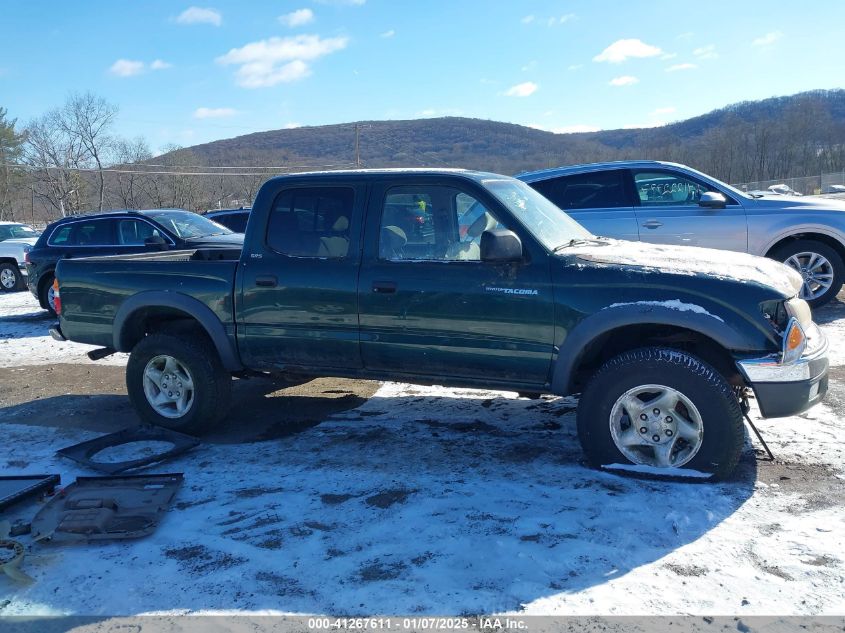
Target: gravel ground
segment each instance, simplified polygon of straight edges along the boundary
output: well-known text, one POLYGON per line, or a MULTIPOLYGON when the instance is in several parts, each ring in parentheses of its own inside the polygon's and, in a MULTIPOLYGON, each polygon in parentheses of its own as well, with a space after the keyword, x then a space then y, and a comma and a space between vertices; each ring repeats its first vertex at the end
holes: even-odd
MULTIPOLYGON (((841 493, 845 462, 841 439, 845 424, 845 303, 840 301, 816 315, 832 342, 832 381, 827 403, 797 417, 758 423, 778 459, 763 461, 755 444, 749 443, 734 479, 714 485, 645 481, 592 471, 583 466, 574 428, 575 400, 546 397, 531 401, 510 393, 334 379, 294 383, 261 379, 235 381, 233 409, 220 431, 203 439, 202 446, 154 470, 185 473, 185 482, 163 524, 152 536, 138 541, 76 546, 35 545, 22 536, 28 554, 23 567, 37 582, 23 587, 0 575, 0 615, 66 614, 219 613, 451 614, 506 613, 576 615, 698 614, 783 615, 845 614, 845 514, 841 493)), ((121 356, 96 365, 84 358, 85 346, 57 344, 43 334, 50 321, 26 293, 0 295, 0 430, 3 434, 0 474, 58 472, 66 484, 77 476, 94 474, 56 456, 55 449, 138 423, 126 397, 121 356)), ((31 520, 39 505, 27 501, 6 514, 10 520, 31 520)))

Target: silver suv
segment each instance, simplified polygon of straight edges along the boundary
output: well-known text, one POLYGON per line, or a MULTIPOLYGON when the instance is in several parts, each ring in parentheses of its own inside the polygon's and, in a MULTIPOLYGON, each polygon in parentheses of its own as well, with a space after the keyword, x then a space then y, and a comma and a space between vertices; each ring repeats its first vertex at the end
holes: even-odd
POLYGON ((658 161, 618 161, 557 168, 520 174, 516 177, 528 183, 595 234, 629 240, 733 250, 769 257, 785 263, 798 271, 805 280, 800 295, 814 307, 827 303, 837 295, 845 278, 845 202, 826 198, 746 193, 684 165, 658 161))

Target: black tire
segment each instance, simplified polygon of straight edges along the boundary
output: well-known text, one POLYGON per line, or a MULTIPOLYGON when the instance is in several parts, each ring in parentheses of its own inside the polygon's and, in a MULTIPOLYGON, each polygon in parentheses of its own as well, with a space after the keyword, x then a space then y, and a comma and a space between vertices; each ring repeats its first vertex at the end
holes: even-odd
POLYGON ((22 290, 24 286, 23 278, 17 264, 13 262, 0 262, 0 291, 11 292, 22 290))
POLYGON ((641 348, 624 353, 606 362, 591 379, 582 394, 577 411, 577 423, 579 439, 590 465, 599 469, 612 464, 634 464, 618 448, 611 434, 611 413, 617 400, 630 390, 642 385, 664 385, 680 392, 697 408, 701 418, 702 438, 698 452, 682 468, 711 474, 710 479, 720 479, 729 475, 738 463, 745 440, 743 418, 739 403, 729 383, 711 366, 688 353, 666 348, 641 348))
POLYGON ((57 316, 55 311, 50 303, 48 294, 53 285, 55 277, 53 273, 48 273, 44 275, 39 283, 39 288, 38 297, 41 307, 48 311, 51 316, 57 316))
POLYGON ((126 380, 129 397, 134 408, 145 422, 184 433, 195 434, 211 430, 224 418, 228 411, 231 398, 231 377, 222 364, 215 348, 205 336, 196 333, 176 334, 155 333, 145 337, 132 349, 126 371, 126 380), (160 356, 170 356, 187 369, 193 382, 193 398, 186 411, 178 417, 168 417, 159 413, 147 399, 144 384, 144 373, 148 363, 160 356))
POLYGON ((770 253, 768 257, 784 263, 792 256, 801 253, 815 253, 822 256, 830 262, 833 275, 833 282, 830 288, 823 294, 813 299, 807 299, 810 306, 816 308, 825 305, 835 298, 841 289, 845 278, 845 265, 839 253, 832 247, 822 242, 810 239, 802 239, 789 242, 779 247, 770 253))

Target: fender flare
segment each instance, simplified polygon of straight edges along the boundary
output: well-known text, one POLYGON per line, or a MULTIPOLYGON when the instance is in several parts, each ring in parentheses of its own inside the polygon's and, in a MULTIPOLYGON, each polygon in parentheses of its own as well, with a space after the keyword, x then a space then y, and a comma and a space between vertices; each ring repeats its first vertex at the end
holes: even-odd
POLYGON ((773 249, 776 244, 788 238, 793 237, 797 238, 800 234, 813 233, 823 235, 836 241, 845 249, 845 243, 842 234, 828 227, 810 224, 802 227, 799 231, 794 227, 781 231, 776 237, 770 238, 761 250, 760 255, 765 257, 773 249))
POLYGON ((115 350, 123 352, 132 351, 127 340, 126 325, 140 309, 161 307, 175 309, 195 319, 208 335, 216 349, 225 368, 230 371, 237 371, 243 369, 238 353, 232 341, 226 333, 224 325, 216 314, 206 305, 194 298, 184 294, 167 291, 148 291, 133 295, 122 303, 115 316, 113 323, 113 345, 115 350))
POLYGON ((711 338, 727 350, 749 351, 748 339, 714 315, 678 310, 660 306, 635 304, 611 308, 605 308, 580 322, 568 334, 560 347, 552 369, 551 392, 558 395, 571 395, 573 376, 587 347, 600 336, 620 327, 642 325, 666 325, 685 328, 711 338))

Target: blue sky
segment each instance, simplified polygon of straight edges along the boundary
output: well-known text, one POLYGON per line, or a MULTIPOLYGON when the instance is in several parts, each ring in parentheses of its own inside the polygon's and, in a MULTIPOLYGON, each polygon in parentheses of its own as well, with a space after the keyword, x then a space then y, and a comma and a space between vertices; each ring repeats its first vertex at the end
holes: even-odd
POLYGON ((735 102, 814 89, 844 88, 845 4, 839 0, 808 2, 694 2, 654 0, 647 2, 552 0, 505 2, 466 0, 337 0, 180 2, 175 0, 54 2, 18 0, 3 3, 0 44, 0 104, 22 123, 61 103, 69 92, 91 90, 121 107, 115 131, 124 136, 144 135, 154 149, 169 143, 187 145, 285 126, 330 124, 360 120, 455 115, 514 122, 560 132, 651 125, 687 118, 735 102))

